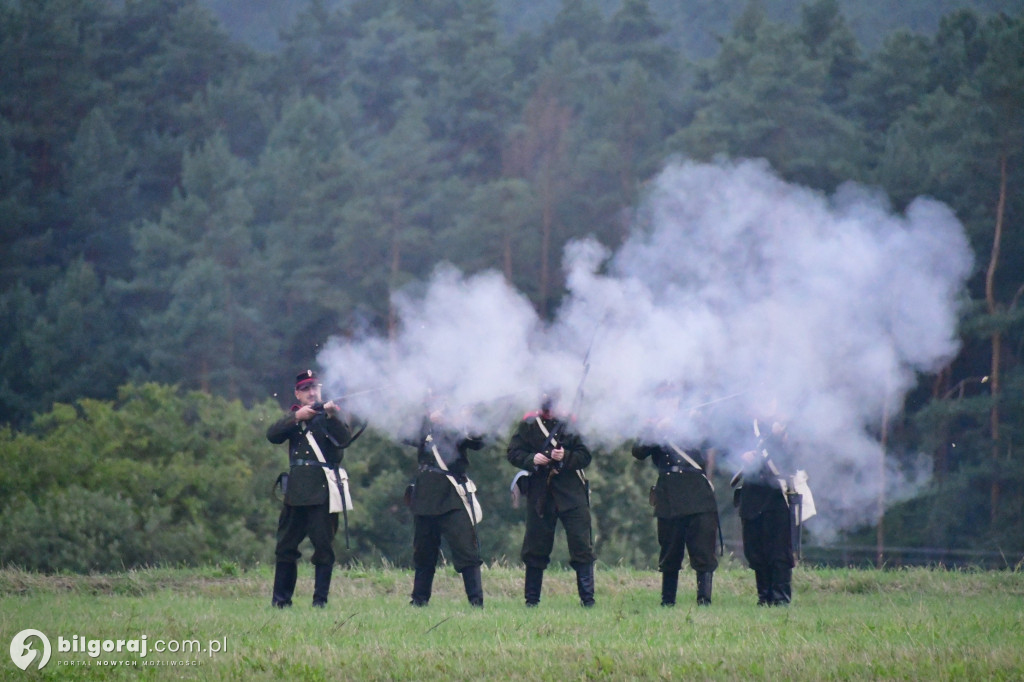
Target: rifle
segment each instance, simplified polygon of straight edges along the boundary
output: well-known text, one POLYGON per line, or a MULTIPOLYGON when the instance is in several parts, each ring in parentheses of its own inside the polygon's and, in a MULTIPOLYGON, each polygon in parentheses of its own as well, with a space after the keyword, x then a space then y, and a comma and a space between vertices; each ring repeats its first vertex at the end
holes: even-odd
MULTIPOLYGON (((583 394, 583 387, 590 369, 590 356, 601 324, 596 328, 583 358, 583 371, 569 413, 569 417, 577 413, 582 402, 583 394)), ((540 451, 547 456, 550 456, 550 452, 558 447, 557 439, 563 431, 568 421, 568 417, 564 420, 558 420, 555 427, 549 434, 540 451)), ((548 479, 561 469, 562 461, 552 463, 548 479)))
MULTIPOLYGON (((368 420, 364 419, 357 429, 351 434, 344 444, 339 443, 325 428, 325 433, 332 444, 336 447, 343 449, 347 448, 352 445, 359 436, 364 432, 368 425, 368 420)), ((320 401, 310 405, 318 414, 314 419, 319 418, 322 416, 326 417, 326 410, 324 406, 325 402, 333 402, 338 403, 342 398, 325 401, 320 401)))
MULTIPOLYGON (((569 414, 565 419, 556 420, 555 428, 549 432, 541 449, 542 453, 549 457, 552 450, 559 447, 558 439, 564 430, 571 416, 577 413, 582 402, 583 394, 583 387, 590 369, 590 355, 599 330, 604 321, 603 319, 596 328, 583 358, 583 370, 569 414)), ((564 459, 559 461, 553 461, 548 464, 548 476, 544 479, 545 486, 549 486, 552 478, 563 470, 564 459)), ((543 517, 543 509, 545 502, 545 496, 540 496, 537 501, 537 510, 539 515, 543 517)), ((589 487, 587 493, 589 499, 589 487)))
POLYGON ((802 559, 802 525, 803 503, 803 495, 794 491, 787 491, 786 494, 790 514, 790 525, 792 542, 795 558, 798 561, 802 559))

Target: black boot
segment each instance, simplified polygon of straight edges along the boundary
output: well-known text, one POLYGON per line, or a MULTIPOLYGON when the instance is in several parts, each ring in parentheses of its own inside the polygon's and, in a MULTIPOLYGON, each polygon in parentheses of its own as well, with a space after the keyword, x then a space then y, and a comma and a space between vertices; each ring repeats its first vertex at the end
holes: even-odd
POLYGON ((432 567, 428 568, 415 568, 413 591, 410 604, 414 606, 426 606, 430 600, 435 569, 432 567))
POLYGON ((297 564, 293 562, 278 561, 276 564, 272 598, 272 606, 279 608, 291 607, 292 603, 291 599, 295 588, 297 577, 297 564))
POLYGON ((675 605, 678 585, 678 579, 679 571, 662 571, 661 606, 670 607, 675 605))
POLYGON ((769 573, 764 570, 755 570, 755 575, 758 597, 758 606, 766 606, 771 605, 771 578, 769 573))
POLYGON ((526 568, 524 592, 526 607, 533 607, 538 605, 541 597, 544 569, 527 566, 526 568))
POLYGON ((595 590, 594 579, 594 567, 593 563, 585 563, 577 562, 572 564, 576 571, 577 587, 581 605, 585 607, 591 607, 595 605, 594 594, 595 590))
POLYGON ((463 569, 462 574, 466 594, 470 604, 477 607, 483 607, 483 596, 481 572, 481 567, 478 565, 463 569))
POLYGON ((312 606, 319 608, 325 608, 327 604, 333 569, 333 564, 315 565, 315 576, 312 606))
POLYGON ((791 601, 791 583, 787 582, 781 582, 772 584, 771 593, 771 605, 776 606, 788 606, 791 601))
POLYGON ((710 606, 712 599, 713 572, 697 572, 697 604, 700 606, 710 606))
POLYGON ((781 565, 773 567, 771 575, 770 588, 770 603, 774 606, 788 606, 791 601, 791 585, 792 569, 788 566, 781 565))

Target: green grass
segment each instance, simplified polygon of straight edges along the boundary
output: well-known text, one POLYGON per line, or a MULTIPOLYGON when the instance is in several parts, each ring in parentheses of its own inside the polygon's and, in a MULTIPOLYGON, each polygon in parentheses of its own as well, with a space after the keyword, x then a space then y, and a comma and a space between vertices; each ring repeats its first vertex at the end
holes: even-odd
POLYGON ((391 680, 570 679, 1024 680, 1024 573, 914 569, 884 571, 798 568, 794 576, 794 603, 788 608, 756 608, 752 573, 731 562, 716 572, 713 607, 696 608, 692 572, 681 573, 680 602, 674 609, 659 607, 659 573, 598 565, 596 608, 584 609, 577 604, 573 572, 557 569, 547 571, 541 607, 527 610, 522 603, 522 569, 508 566, 484 567, 485 609, 473 609, 466 603, 460 579, 449 568, 439 570, 430 606, 418 609, 407 605, 412 580, 410 570, 359 567, 336 571, 329 607, 323 611, 310 608, 311 567, 302 565, 294 607, 282 612, 269 607, 270 568, 243 571, 233 564, 203 569, 156 569, 95 576, 44 576, 11 569, 0 570, 0 641, 5 651, 15 633, 31 627, 48 635, 55 652, 44 670, 19 671, 5 653, 0 664, 0 679, 186 679, 391 680), (145 660, 158 666, 111 668, 98 662, 141 661, 136 655, 57 652, 56 639, 75 635, 96 639, 125 639, 222 641, 221 653, 158 654, 150 651, 145 660), (200 664, 183 667, 167 665, 180 660, 200 664))

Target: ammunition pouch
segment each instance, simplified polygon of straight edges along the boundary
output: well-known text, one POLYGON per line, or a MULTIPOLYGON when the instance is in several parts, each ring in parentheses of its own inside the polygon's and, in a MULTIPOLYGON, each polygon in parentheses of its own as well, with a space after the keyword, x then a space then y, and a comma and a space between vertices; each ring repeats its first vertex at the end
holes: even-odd
POLYGON ((407 507, 411 509, 413 502, 415 498, 415 483, 410 483, 406 488, 404 492, 404 502, 407 507))

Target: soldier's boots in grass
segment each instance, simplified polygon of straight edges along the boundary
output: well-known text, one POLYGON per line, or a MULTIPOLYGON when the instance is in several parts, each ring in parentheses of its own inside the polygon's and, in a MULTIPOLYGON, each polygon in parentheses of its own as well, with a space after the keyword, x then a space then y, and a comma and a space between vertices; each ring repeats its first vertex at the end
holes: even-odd
MULTIPOLYGON (((410 605, 420 607, 428 605, 432 591, 432 584, 435 572, 434 568, 418 568, 414 572, 414 582, 410 605)), ((477 607, 483 607, 483 595, 481 569, 479 565, 463 569, 462 576, 467 597, 470 604, 477 607)))
POLYGON ((527 607, 534 607, 538 605, 541 597, 544 569, 535 567, 527 566, 525 574, 524 591, 525 603, 527 607))
POLYGON ((294 562, 277 562, 275 569, 275 573, 272 598, 272 606, 279 608, 285 608, 292 606, 292 597, 296 583, 297 577, 297 564, 294 562))
POLYGON ((755 577, 758 595, 758 606, 788 606, 791 601, 792 594, 791 589, 791 571, 788 567, 771 570, 755 570, 755 577))
POLYGON ((326 608, 328 599, 333 569, 333 564, 328 565, 315 565, 314 582, 314 588, 312 606, 318 608, 326 608))
POLYGON ((410 604, 418 607, 427 605, 431 596, 432 586, 435 570, 433 567, 427 568, 416 567, 414 574, 414 584, 410 604))
MULTIPOLYGON (((661 606, 671 607, 675 605, 677 595, 679 571, 662 571, 661 606)), ((697 584, 696 603, 701 606, 707 606, 711 605, 713 578, 713 572, 697 572, 696 577, 697 584)))
POLYGON ((462 571, 462 576, 467 597, 470 604, 476 607, 483 607, 483 595, 481 569, 479 565, 466 568, 462 571))
POLYGON ((576 572, 577 586, 581 606, 588 608, 594 606, 595 602, 594 596, 595 592, 594 573, 594 566, 593 562, 586 563, 582 562, 573 562, 572 565, 576 572))
MULTIPOLYGON (((594 563, 572 562, 572 566, 576 573, 577 589, 581 605, 585 607, 591 607, 595 604, 594 563)), ((539 604, 542 589, 544 569, 527 566, 524 584, 524 593, 526 607, 534 607, 539 604)))
POLYGON ((679 571, 662 571, 661 601, 661 606, 670 607, 675 605, 677 593, 679 571))
POLYGON ((697 590, 696 601, 699 606, 710 606, 712 602, 713 572, 698 572, 696 577, 697 579, 697 590))

